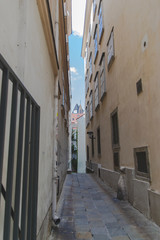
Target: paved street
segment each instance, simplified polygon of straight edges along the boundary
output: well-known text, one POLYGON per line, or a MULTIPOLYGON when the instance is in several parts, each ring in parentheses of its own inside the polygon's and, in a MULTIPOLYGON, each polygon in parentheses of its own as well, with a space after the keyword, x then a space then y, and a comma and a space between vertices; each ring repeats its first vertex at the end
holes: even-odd
POLYGON ((71 174, 67 176, 64 188, 63 187, 62 200, 63 200, 61 214, 61 222, 58 228, 55 229, 53 236, 51 239, 56 240, 126 240, 160 240, 160 228, 155 225, 155 224, 148 220, 128 203, 126 202, 117 200, 114 192, 108 187, 104 187, 102 182, 100 186, 94 179, 92 175, 86 174, 71 174))

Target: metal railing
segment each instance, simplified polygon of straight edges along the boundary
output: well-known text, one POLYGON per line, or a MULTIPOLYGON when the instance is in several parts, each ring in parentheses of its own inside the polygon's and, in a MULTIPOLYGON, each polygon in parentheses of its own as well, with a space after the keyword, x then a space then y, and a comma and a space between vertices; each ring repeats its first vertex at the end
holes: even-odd
POLYGON ((40 117, 40 108, 13 71, 4 59, 0 53, 0 70, 2 74, 1 82, 0 116, 0 201, 2 201, 1 196, 2 196, 5 203, 3 206, 1 203, 1 214, 3 210, 5 215, 0 217, 3 222, 3 240, 8 240, 12 239, 15 240, 19 239, 24 240, 32 240, 36 239, 37 213, 38 176, 39 150, 39 139, 40 117), (9 133, 7 138, 7 132, 9 128, 9 133))

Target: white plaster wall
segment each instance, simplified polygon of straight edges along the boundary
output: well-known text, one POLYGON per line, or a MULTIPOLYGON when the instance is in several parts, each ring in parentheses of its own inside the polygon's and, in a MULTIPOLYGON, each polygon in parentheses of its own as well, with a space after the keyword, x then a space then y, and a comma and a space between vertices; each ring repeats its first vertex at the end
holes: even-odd
POLYGON ((38 207, 37 230, 38 233, 41 226, 51 204, 52 190, 52 163, 54 159, 53 154, 53 147, 54 131, 53 127, 54 99, 54 77, 47 46, 38 9, 36 1, 31 0, 27 1, 22 0, 8 1, 0 0, 0 52, 18 76, 24 85, 39 105, 41 110, 40 125, 40 140, 39 163, 39 175, 38 198, 38 207))
POLYGON ((59 100, 58 113, 58 161, 57 174, 59 177, 60 182, 59 183, 59 193, 58 198, 62 189, 63 185, 66 175, 68 167, 69 153, 68 144, 68 140, 69 136, 66 128, 64 119, 63 114, 61 110, 61 103, 59 100))
POLYGON ((78 125, 78 167, 77 172, 80 173, 85 173, 86 171, 86 148, 85 131, 85 116, 80 117, 82 118, 77 119, 78 125))

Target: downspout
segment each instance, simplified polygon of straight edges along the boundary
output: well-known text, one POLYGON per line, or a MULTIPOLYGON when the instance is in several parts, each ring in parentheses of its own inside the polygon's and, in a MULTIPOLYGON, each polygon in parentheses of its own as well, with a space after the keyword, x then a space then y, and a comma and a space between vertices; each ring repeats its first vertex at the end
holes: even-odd
MULTIPOLYGON (((54 126, 55 134, 54 143, 53 158, 54 156, 53 163, 53 171, 52 169, 53 175, 53 184, 52 201, 52 219, 55 225, 59 224, 60 220, 58 216, 57 215, 57 184, 58 180, 57 173, 57 169, 58 151, 58 83, 59 75, 57 75, 55 79, 54 99, 54 107, 55 105, 54 114, 54 126)), ((56 12, 55 31, 55 40, 57 52, 57 55, 59 55, 59 0, 57 0, 56 7, 56 12)))

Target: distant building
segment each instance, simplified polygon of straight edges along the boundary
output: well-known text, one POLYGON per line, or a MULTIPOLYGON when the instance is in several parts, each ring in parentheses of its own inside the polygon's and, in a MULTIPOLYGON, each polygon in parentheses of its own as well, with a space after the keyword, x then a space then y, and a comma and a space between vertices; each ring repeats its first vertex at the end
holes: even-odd
POLYGON ((85 143, 86 145, 85 132, 85 114, 84 114, 77 119, 78 125, 78 157, 77 172, 80 173, 85 173, 86 171, 86 148, 85 143))
MULTIPOLYGON (((82 128, 80 127, 78 130, 78 119, 80 119, 83 115, 84 117, 84 110, 82 108, 81 103, 80 105, 76 104, 72 112, 71 117, 72 134, 71 146, 72 150, 71 159, 72 157, 72 170, 77 172, 78 168, 78 160, 79 162, 78 155, 78 146, 79 138, 78 140, 79 133, 77 132, 81 131, 82 128)), ((85 141, 85 137, 84 139, 83 143, 85 141)), ((80 138, 81 140, 81 137, 80 138)))

